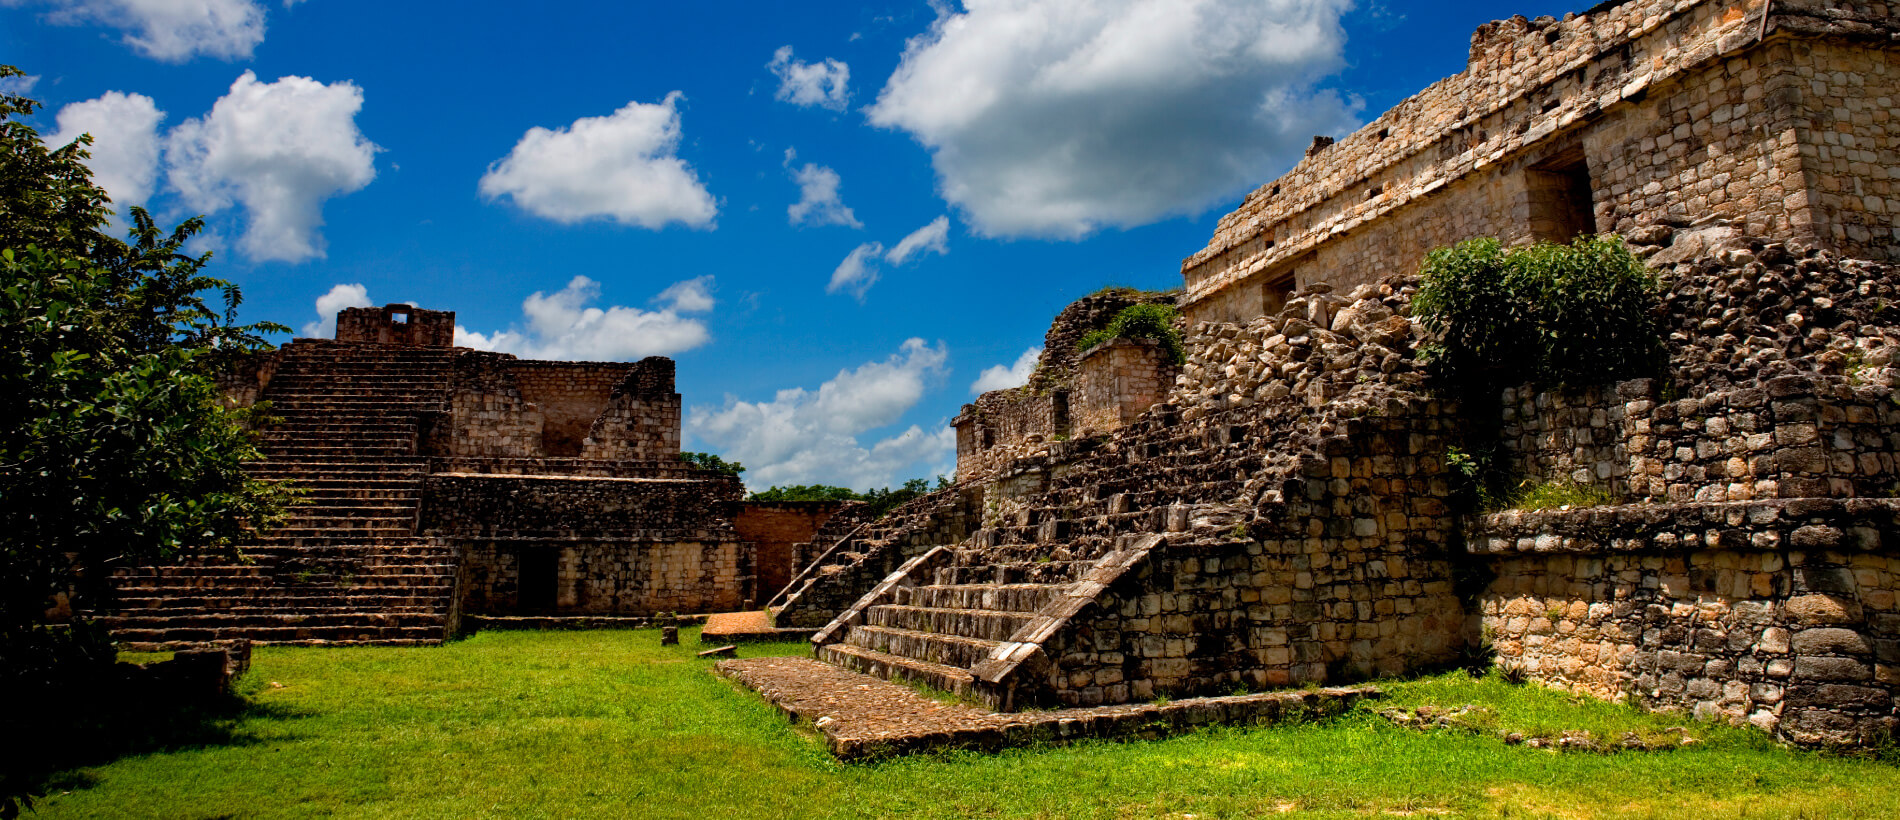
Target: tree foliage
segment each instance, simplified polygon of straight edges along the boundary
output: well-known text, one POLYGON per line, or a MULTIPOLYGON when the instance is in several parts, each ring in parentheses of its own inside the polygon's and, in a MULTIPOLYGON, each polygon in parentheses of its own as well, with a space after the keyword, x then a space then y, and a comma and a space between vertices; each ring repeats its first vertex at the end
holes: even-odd
POLYGON ((829 485, 803 485, 775 486, 752 494, 749 500, 760 501, 860 501, 869 505, 869 512, 874 517, 881 517, 896 507, 934 491, 946 489, 953 485, 949 478, 939 475, 934 487, 927 480, 920 478, 910 479, 898 488, 873 489, 860 493, 848 488, 829 485))
POLYGON ((1422 267, 1422 284, 1411 306, 1414 315, 1436 340, 1423 351, 1432 375, 1460 395, 1477 398, 1516 383, 1580 384, 1655 373, 1663 358, 1656 316, 1659 286, 1647 269, 1617 238, 1581 237, 1568 245, 1540 244, 1506 251, 1497 239, 1474 239, 1429 253, 1422 267))
POLYGON ((679 454, 681 460, 695 468, 724 474, 736 477, 745 472, 746 468, 739 462, 728 462, 715 454, 696 452, 684 451, 679 454))
MULTIPOLYGON (((257 411, 224 408, 211 371, 220 357, 267 346, 259 333, 288 330, 272 324, 237 325, 238 288, 201 273, 210 256, 187 256, 183 246, 202 226, 195 218, 166 233, 140 208, 128 208, 129 242, 107 235, 110 200, 85 167, 87 138, 50 150, 21 118, 38 108, 33 100, 0 93, 0 701, 26 711, 111 662, 111 648, 100 630, 55 623, 61 603, 81 615, 110 608, 112 570, 208 553, 236 558, 241 538, 280 519, 291 495, 286 487, 249 478, 240 464, 260 457, 247 427, 257 411)), ((15 812, 24 787, 11 779, 0 790, 0 816, 15 812)), ((0 79, 21 74, 0 65, 0 79)))

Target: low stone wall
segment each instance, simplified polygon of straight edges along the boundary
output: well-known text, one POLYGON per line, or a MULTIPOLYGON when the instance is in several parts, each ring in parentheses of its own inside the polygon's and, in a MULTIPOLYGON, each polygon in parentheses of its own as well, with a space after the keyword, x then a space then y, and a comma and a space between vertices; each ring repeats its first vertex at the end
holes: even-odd
POLYGON ((1518 666, 1539 680, 1606 698, 1634 697, 1649 707, 1687 710, 1698 717, 1746 722, 1802 744, 1862 743, 1900 728, 1900 559, 1890 547, 1900 535, 1900 499, 1799 499, 1749 502, 1634 506, 1497 514, 1482 519, 1468 546, 1492 578, 1478 603, 1484 635, 1501 664, 1518 666))
POLYGON ((464 610, 478 614, 575 615, 579 614, 647 616, 662 612, 703 613, 741 610, 752 607, 752 578, 748 545, 735 540, 657 540, 594 540, 462 540, 464 610), (524 564, 538 560, 553 565, 551 576, 540 579, 553 589, 524 589, 524 564))
POLYGON ((582 443, 595 421, 607 407, 616 387, 635 366, 623 363, 516 360, 507 364, 522 399, 534 405, 544 420, 542 436, 539 446, 540 454, 557 457, 581 457, 582 443))

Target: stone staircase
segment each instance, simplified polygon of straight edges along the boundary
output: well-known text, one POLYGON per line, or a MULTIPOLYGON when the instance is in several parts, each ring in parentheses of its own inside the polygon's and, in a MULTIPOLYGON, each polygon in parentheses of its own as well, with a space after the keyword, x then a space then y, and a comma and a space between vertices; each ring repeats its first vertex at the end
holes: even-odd
POLYGON ((246 638, 255 642, 302 645, 439 643, 447 636, 455 616, 456 559, 452 547, 416 535, 427 461, 416 453, 423 415, 446 410, 454 350, 298 340, 281 349, 279 367, 263 395, 280 421, 261 432, 264 461, 246 466, 255 477, 291 481, 306 492, 285 524, 241 548, 252 564, 203 559, 177 565, 133 568, 119 572, 119 609, 101 619, 120 641, 133 648, 157 648, 181 643, 246 638))

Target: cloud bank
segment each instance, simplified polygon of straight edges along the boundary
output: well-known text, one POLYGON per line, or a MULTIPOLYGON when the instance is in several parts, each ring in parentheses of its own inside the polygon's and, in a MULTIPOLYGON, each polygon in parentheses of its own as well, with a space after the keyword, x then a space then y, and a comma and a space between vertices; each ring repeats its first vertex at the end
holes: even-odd
POLYGON ((585 276, 576 276, 561 290, 551 294, 536 291, 524 300, 522 308, 525 324, 485 334, 457 325, 453 343, 471 348, 509 353, 531 359, 593 361, 628 361, 655 355, 669 355, 701 346, 711 339, 703 321, 682 314, 708 312, 715 305, 711 294, 712 276, 705 276, 673 284, 654 298, 660 306, 656 311, 624 306, 592 307, 600 297, 601 285, 585 276))
POLYGON ((303 338, 329 339, 335 336, 337 313, 344 309, 375 306, 368 298, 366 286, 359 284, 343 284, 339 283, 315 300, 316 320, 305 324, 301 329, 303 338))
MULTIPOLYGON (((37 5, 51 5, 47 20, 58 25, 98 25, 122 30, 124 43, 145 57, 168 62, 184 62, 199 54, 229 60, 251 58, 254 50, 265 38, 265 11, 262 5, 254 0, 47 0, 37 5)), ((5 5, 32 5, 31 0, 6 0, 5 5)), ((283 4, 290 7, 295 0, 283 4)))
POLYGON ((880 264, 902 265, 927 253, 946 254, 949 223, 947 216, 939 216, 931 222, 909 234, 888 250, 879 242, 864 243, 855 248, 834 271, 827 285, 827 293, 848 292, 862 303, 867 292, 881 276, 880 264))
POLYGON ((994 365, 982 371, 970 387, 971 394, 981 394, 991 391, 1019 387, 1026 384, 1033 373, 1043 351, 1043 347, 1033 347, 1024 351, 1012 365, 994 365))
POLYGON ((306 77, 288 76, 271 83, 260 83, 252 72, 245 71, 204 117, 185 121, 171 132, 165 143, 167 179, 189 209, 212 213, 241 204, 248 222, 238 245, 251 259, 296 262, 323 256, 321 205, 326 199, 362 189, 375 178, 373 156, 379 149, 358 130, 354 119, 365 101, 362 90, 348 81, 325 84, 306 77))
POLYGON ((482 195, 492 200, 506 196, 527 212, 565 224, 599 218, 625 225, 657 229, 676 222, 696 229, 713 226, 717 205, 690 165, 675 155, 681 138, 681 120, 677 107, 682 95, 676 90, 654 105, 631 102, 606 117, 585 117, 558 129, 531 127, 506 157, 491 165, 478 184, 482 195))
POLYGON ((1203 210, 1252 186, 1298 158, 1312 136, 1347 130, 1355 124, 1355 107, 1312 84, 1341 65, 1345 34, 1339 22, 1352 0, 965 0, 962 12, 943 6, 930 30, 909 42, 900 64, 868 111, 872 123, 908 132, 931 151, 942 194, 984 236, 1080 238, 1104 227, 1130 227, 1203 210))
POLYGON ((819 107, 841 112, 849 104, 849 69, 847 64, 839 60, 828 58, 818 63, 806 63, 792 59, 793 49, 788 45, 778 49, 767 67, 781 81, 775 99, 804 107, 819 107))
POLYGON ((145 204, 153 192, 158 170, 160 147, 158 125, 165 115, 151 98, 142 95, 110 91, 97 98, 65 105, 56 116, 57 130, 44 141, 53 148, 67 145, 83 134, 91 134, 93 142, 89 149, 91 156, 85 163, 92 172, 94 182, 107 191, 120 214, 129 206, 145 204))
POLYGON ((954 431, 945 427, 930 433, 915 425, 865 446, 862 434, 898 422, 946 372, 947 348, 912 337, 887 359, 844 370, 812 391, 797 387, 778 391, 771 402, 745 402, 729 396, 722 408, 692 407, 686 418, 686 431, 727 458, 747 465, 746 483, 757 490, 773 485, 824 483, 862 489, 895 485, 924 471, 947 473, 954 461, 954 431))

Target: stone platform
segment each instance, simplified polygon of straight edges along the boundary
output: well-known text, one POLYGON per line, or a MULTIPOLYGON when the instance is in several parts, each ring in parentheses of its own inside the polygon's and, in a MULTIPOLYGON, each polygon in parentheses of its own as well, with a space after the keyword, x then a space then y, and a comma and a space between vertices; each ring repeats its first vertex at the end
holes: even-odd
POLYGON ((771 614, 764 610, 718 613, 706 616, 705 626, 700 635, 700 643, 716 645, 759 642, 808 640, 817 630, 812 628, 781 628, 773 626, 771 614))
POLYGON ((1126 738, 1152 739, 1181 733, 1209 724, 1256 725, 1338 716, 1362 699, 1382 697, 1382 691, 1372 687, 1325 688, 1050 711, 1002 713, 931 698, 915 689, 805 658, 772 657, 722 661, 716 667, 718 673, 760 693, 793 720, 811 720, 833 754, 843 761, 957 748, 989 750, 1040 743, 1064 743, 1087 739, 1126 738))

